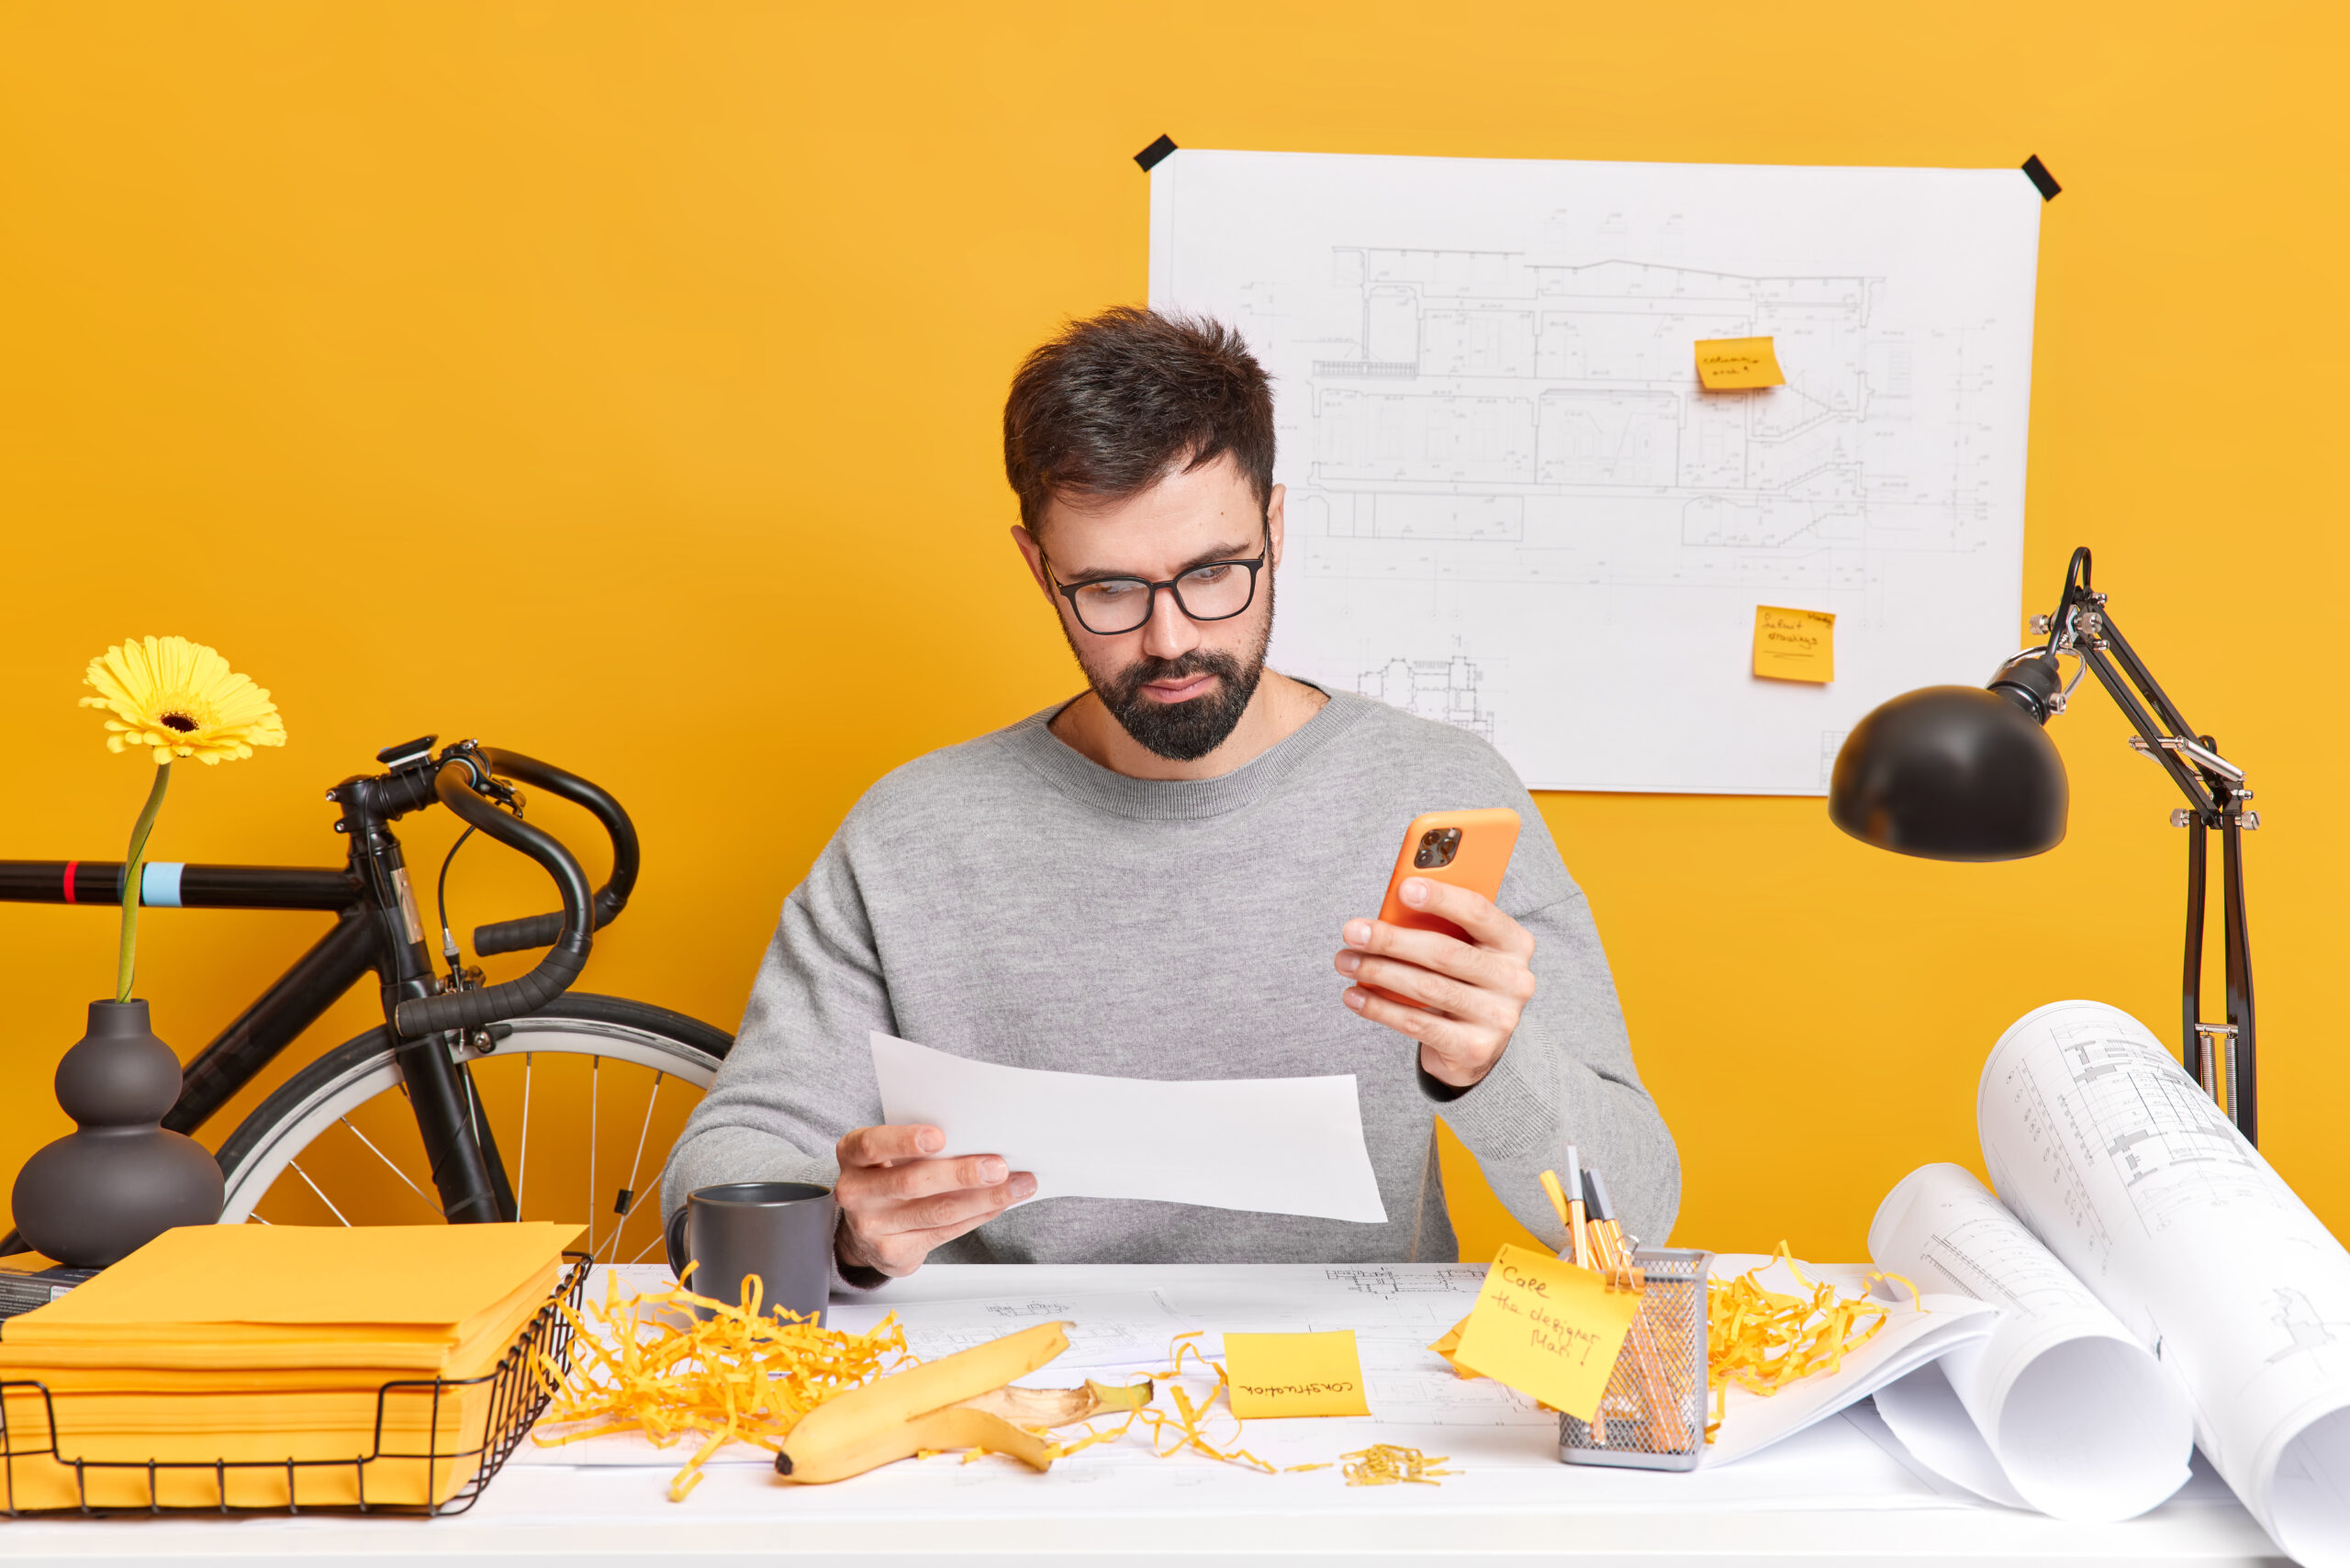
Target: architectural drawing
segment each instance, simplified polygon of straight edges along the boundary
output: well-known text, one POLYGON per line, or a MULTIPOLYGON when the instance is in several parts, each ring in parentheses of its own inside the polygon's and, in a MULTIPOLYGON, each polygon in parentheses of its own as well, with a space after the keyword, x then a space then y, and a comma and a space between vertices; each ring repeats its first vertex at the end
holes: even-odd
POLYGON ((1483 1266, 1448 1265, 1432 1268, 1402 1269, 1382 1265, 1327 1267, 1325 1272, 1326 1281, 1351 1293, 1386 1298, 1406 1295, 1460 1296, 1460 1310, 1465 1311, 1481 1291, 1486 1271, 1483 1266))
POLYGON ((1374 669, 1360 671, 1354 683, 1355 691, 1425 717, 1462 728, 1492 740, 1494 734, 1494 718, 1480 689, 1486 677, 1483 666, 1457 653, 1449 657, 1433 659, 1392 658, 1374 669))
POLYGON ((1362 692, 1492 739, 1533 787, 1818 794, 1827 787, 1821 746, 1883 698, 1920 684, 1984 678, 2018 634, 2022 482, 2038 197, 2014 171, 1784 170, 1183 152, 1153 171, 1153 304, 1214 316, 1237 326, 1274 378, 1288 529, 1273 661, 1299 677, 1362 692), (1822 689, 1754 678, 1748 653, 1758 603, 1836 612, 1838 680, 1822 689), (1788 383, 1762 392, 1704 393, 1694 373, 1697 340, 1769 335, 1788 383), (1510 670, 1505 700, 1479 678, 1496 663, 1510 670))
POLYGON ((2291 1202, 2210 1097, 2177 1068, 2176 1059, 2161 1047, 2108 1028, 2096 1020, 2062 1019, 2049 1025, 2098 1146, 2110 1161, 2149 1236, 2161 1236, 2180 1211, 2249 1205, 2277 1209, 2291 1202))

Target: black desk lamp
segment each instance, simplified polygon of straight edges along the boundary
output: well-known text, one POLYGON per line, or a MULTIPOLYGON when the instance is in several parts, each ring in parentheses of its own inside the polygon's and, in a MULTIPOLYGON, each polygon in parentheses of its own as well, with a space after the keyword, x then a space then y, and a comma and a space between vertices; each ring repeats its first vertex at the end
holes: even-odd
POLYGON ((2244 772, 2219 754, 2211 735, 2197 735, 2124 639, 2090 583, 2090 550, 2074 552, 2055 613, 2033 618, 2032 630, 2049 641, 2009 658, 1986 689, 1935 686, 1896 697, 1867 714, 1845 739, 1833 767, 1829 811, 1837 826, 1874 846, 1934 859, 1976 861, 2019 858, 2051 849, 2065 836, 2068 791, 2061 757, 2042 726, 2063 711, 2084 669, 2095 675, 2132 723, 2132 747, 2159 762, 2190 803, 2172 812, 2173 824, 2188 828, 2188 890, 2182 1003, 2183 1065, 2228 1113, 2248 1141, 2256 1142, 2254 1004, 2241 858, 2241 832, 2260 825, 2244 772), (2206 829, 2221 834, 2227 1023, 2214 1025, 2199 1019, 2207 862, 2206 829), (2063 653, 2080 660, 2068 683, 2059 670, 2063 653))

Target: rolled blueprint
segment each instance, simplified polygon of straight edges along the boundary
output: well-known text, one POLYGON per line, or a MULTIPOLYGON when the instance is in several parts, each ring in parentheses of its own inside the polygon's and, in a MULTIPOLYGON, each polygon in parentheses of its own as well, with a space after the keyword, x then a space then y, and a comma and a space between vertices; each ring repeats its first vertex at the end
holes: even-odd
POLYGON ((1961 1294, 2000 1307, 1998 1325, 1987 1338, 1956 1347, 1939 1361, 1876 1394, 1879 1412, 1915 1456, 1955 1481, 1996 1500, 2070 1519, 2118 1521, 2161 1504, 2187 1480, 2194 1434, 2184 1388, 2110 1310, 1966 1170, 1952 1164, 1931 1164, 1910 1173, 1884 1200, 1869 1230, 1870 1255, 1879 1267, 1904 1274, 1922 1292, 1961 1294))
POLYGON ((2182 1382, 2193 1407, 2197 1439, 2215 1467, 2284 1551, 2311 1568, 2350 1565, 2350 1256, 2140 1022, 2106 1004, 2074 1000, 2040 1007, 2010 1027, 1994 1047, 1979 1082, 1977 1121, 1986 1167, 2004 1203, 2182 1382))

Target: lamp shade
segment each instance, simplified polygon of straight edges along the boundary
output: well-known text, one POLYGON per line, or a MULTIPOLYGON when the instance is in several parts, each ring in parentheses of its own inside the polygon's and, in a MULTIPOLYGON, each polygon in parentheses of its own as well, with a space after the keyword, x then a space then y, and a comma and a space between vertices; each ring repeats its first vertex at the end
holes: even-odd
POLYGON ((2015 700, 1982 688, 1946 686, 1919 689, 1890 700, 1863 717, 1841 747, 1830 777, 1830 814, 1839 827, 1867 844, 1904 854, 1943 860, 1985 861, 2024 857, 2052 848, 2065 837, 2069 791, 2061 756, 2041 724, 2015 700))

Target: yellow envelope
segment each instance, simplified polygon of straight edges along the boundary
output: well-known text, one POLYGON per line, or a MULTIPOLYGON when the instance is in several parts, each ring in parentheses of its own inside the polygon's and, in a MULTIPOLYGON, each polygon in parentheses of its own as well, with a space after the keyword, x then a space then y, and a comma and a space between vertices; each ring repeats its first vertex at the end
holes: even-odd
POLYGON ((1834 675, 1833 630, 1836 618, 1832 613, 1761 605, 1756 610, 1753 651, 1753 675, 1763 678, 1818 683, 1831 682, 1834 675))
POLYGON ((1785 384, 1775 355, 1774 342, 1770 337, 1752 338, 1697 341, 1695 346, 1697 372, 1705 390, 1733 390, 1769 387, 1785 384))
POLYGON ((1617 1355, 1639 1307, 1640 1297, 1628 1292, 1610 1292, 1600 1273, 1514 1246, 1505 1245, 1491 1268, 1460 1338, 1456 1361, 1588 1423, 1595 1415, 1617 1355))
POLYGON ((1231 1408, 1241 1418, 1370 1415, 1353 1330, 1304 1333, 1227 1333, 1224 1338, 1231 1408))
POLYGON ((532 1222, 497 1225, 384 1226, 205 1226, 168 1231, 59 1301, 27 1314, 9 1328, 14 1340, 29 1326, 135 1327, 142 1338, 154 1338, 156 1329, 193 1324, 279 1326, 301 1328, 361 1324, 435 1342, 461 1337, 470 1319, 488 1312, 578 1237, 580 1226, 532 1222))

